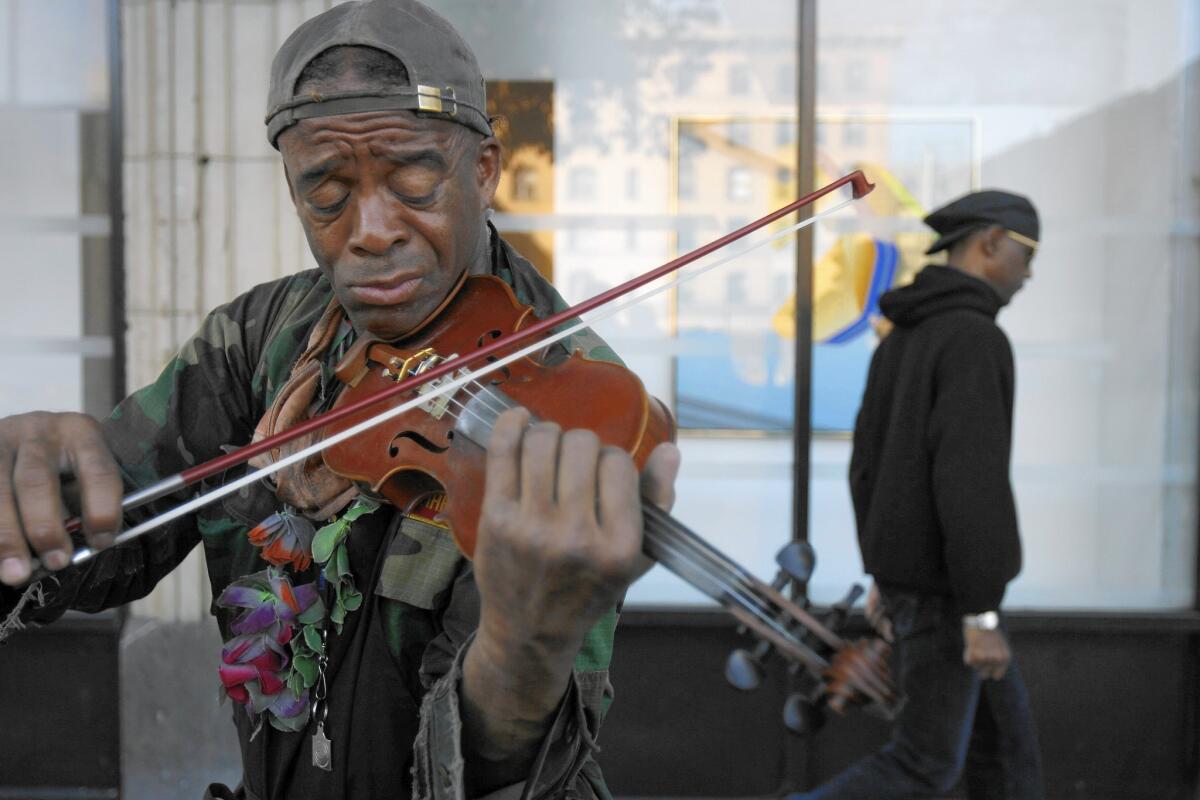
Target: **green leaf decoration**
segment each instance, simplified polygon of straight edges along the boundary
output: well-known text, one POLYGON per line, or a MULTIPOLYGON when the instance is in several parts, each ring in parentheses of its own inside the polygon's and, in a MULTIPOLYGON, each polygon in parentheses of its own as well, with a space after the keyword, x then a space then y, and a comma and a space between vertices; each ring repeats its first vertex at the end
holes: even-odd
POLYGON ((352 522, 365 515, 373 512, 381 506, 378 502, 368 498, 360 497, 359 496, 343 516, 344 521, 352 522))
MULTIPOLYGON (((378 502, 362 497, 356 499, 341 517, 332 521, 316 531, 312 543, 313 560, 322 565, 322 575, 335 588, 335 598, 329 611, 329 618, 340 635, 347 614, 359 609, 363 602, 362 594, 355 588, 345 539, 353 522, 365 515, 373 512, 381 506, 378 502)), ((308 620, 303 616, 298 618, 305 624, 303 636, 304 646, 314 654, 320 651, 319 631, 309 626, 325 614, 323 605, 320 615, 308 620)), ((293 639, 293 651, 296 655, 297 666, 305 654, 295 646, 298 642, 293 639)))
POLYGON ((336 584, 339 580, 336 568, 336 560, 332 559, 327 563, 326 563, 322 571, 326 581, 332 584, 336 584))
POLYGON ((351 575, 348 553, 348 548, 343 540, 340 544, 335 553, 335 560, 337 567, 337 574, 338 578, 346 577, 351 575))
MULTIPOLYGON (((309 656, 296 657, 293 663, 295 673, 301 676, 303 680, 303 688, 308 688, 314 685, 318 676, 318 664, 316 658, 309 656)), ((295 691, 295 694, 299 695, 299 691, 295 691)))
POLYGON ((348 531, 350 522, 347 515, 324 526, 317 531, 314 537, 312 546, 313 558, 319 563, 324 564, 328 562, 337 546, 348 531))
POLYGON ((287 680, 287 687, 292 693, 298 695, 304 689, 304 678, 298 671, 292 671, 287 680))

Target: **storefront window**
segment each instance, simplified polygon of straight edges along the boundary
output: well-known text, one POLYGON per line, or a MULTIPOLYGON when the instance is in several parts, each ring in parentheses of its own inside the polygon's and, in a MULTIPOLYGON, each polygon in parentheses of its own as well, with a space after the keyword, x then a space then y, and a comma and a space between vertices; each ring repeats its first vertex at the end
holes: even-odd
POLYGON ((845 475, 850 446, 843 431, 850 429, 875 336, 869 323, 880 290, 907 280, 925 263, 923 214, 973 188, 1003 188, 1029 195, 1041 213, 1043 235, 1031 282, 998 319, 1014 345, 1018 369, 1013 474, 1025 549, 1025 570, 1009 589, 1010 607, 1163 608, 1192 606, 1195 579, 1198 346, 1196 297, 1200 295, 1200 251, 1197 246, 1197 113, 1194 87, 1200 50, 1200 7, 1194 2, 1164 0, 1150 9, 1135 2, 1024 4, 1018 19, 1009 7, 876 2, 819 4, 818 169, 831 173, 861 166, 879 187, 851 226, 821 230, 815 246, 814 425, 831 432, 813 438, 811 537, 822 559, 813 590, 827 600, 859 572, 845 475), (1001 30, 1009 34, 983 37, 972 32, 1001 30))

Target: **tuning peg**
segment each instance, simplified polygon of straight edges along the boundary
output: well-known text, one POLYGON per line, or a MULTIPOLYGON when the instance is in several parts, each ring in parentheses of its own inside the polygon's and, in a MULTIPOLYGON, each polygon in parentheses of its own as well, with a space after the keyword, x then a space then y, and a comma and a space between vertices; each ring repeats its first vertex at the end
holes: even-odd
POLYGON ((858 600, 864 594, 864 589, 861 584, 855 583, 849 589, 845 597, 834 605, 834 608, 849 610, 858 600))
POLYGON ((864 592, 863 586, 855 582, 850 588, 845 596, 839 601, 831 606, 830 612, 826 620, 827 627, 836 632, 842 629, 851 609, 864 592))
POLYGON ((816 559, 815 551, 807 541, 792 541, 779 550, 776 556, 776 561, 782 571, 794 580, 802 584, 809 580, 815 567, 816 559))
POLYGON ((823 709, 813 703, 804 695, 800 693, 793 693, 787 699, 783 708, 783 721, 788 730, 797 736, 806 737, 819 731, 825 722, 825 715, 823 709))
POLYGON ((725 669, 725 677, 732 686, 743 691, 750 691, 758 688, 764 678, 765 672, 762 661, 765 653, 759 653, 762 643, 754 652, 741 648, 733 650, 727 658, 725 669))

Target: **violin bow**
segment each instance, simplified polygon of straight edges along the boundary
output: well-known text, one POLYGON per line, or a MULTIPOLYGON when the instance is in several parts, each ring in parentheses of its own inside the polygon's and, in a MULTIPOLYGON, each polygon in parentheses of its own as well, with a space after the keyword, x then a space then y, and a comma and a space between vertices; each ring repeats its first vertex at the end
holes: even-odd
MULTIPOLYGON (((310 457, 335 444, 442 395, 451 393, 487 374, 538 351, 630 306, 811 224, 866 196, 875 188, 858 169, 766 215, 643 274, 523 328, 496 339, 467 355, 451 358, 361 400, 313 417, 288 429, 188 469, 123 497, 122 509, 126 512, 178 491, 328 425, 424 385, 433 386, 421 394, 368 419, 172 508, 117 535, 110 547, 120 545, 232 493, 243 486, 310 457), (678 270, 846 186, 852 187, 852 197, 809 217, 735 254, 609 309, 606 313, 587 322, 580 321, 543 337, 547 332, 678 270), (473 371, 464 371, 468 363, 477 363, 502 350, 524 346, 473 371)), ((75 550, 70 564, 82 564, 100 552, 86 547, 75 550)), ((81 519, 75 516, 64 523, 69 534, 81 530, 81 519)), ((30 584, 51 573, 40 567, 30 579, 30 584)))

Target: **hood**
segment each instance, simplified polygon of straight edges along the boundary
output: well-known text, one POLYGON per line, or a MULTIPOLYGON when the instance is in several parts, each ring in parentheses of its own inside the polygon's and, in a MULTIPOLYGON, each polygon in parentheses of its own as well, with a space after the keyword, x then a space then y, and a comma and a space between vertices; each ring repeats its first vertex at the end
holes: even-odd
POLYGON ((996 291, 983 280, 953 267, 930 265, 922 269, 911 284, 890 291, 881 296, 879 306, 884 315, 898 326, 911 327, 931 316, 948 311, 965 309, 980 312, 993 319, 1004 304, 996 291))

